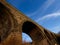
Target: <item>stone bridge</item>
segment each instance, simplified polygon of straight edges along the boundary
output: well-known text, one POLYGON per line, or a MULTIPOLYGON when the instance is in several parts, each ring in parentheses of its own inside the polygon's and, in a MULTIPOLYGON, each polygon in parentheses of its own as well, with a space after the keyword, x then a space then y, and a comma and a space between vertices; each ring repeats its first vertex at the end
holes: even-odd
MULTIPOLYGON (((32 38, 33 42, 34 45, 60 45, 60 35, 58 34, 54 34, 56 33, 51 32, 44 28, 40 25, 39 25, 32 20, 30 19, 22 13, 16 9, 16 8, 12 6, 7 2, 4 0, 0 0, 0 45, 22 45, 22 32, 26 33, 27 34, 32 38)), ((32 45, 32 44, 31 43, 31 45, 32 45)))

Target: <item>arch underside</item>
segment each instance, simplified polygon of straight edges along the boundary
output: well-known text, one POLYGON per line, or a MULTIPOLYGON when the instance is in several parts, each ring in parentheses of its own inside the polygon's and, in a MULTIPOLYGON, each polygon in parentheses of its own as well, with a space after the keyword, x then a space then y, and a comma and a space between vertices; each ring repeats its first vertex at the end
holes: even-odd
POLYGON ((36 43, 35 45, 37 45, 37 44, 40 45, 40 44, 47 45, 53 45, 58 44, 59 45, 56 39, 55 34, 49 31, 48 32, 45 28, 43 31, 36 25, 32 22, 27 21, 25 22, 24 22, 22 27, 22 31, 27 34, 32 38, 32 41, 36 43), (45 42, 45 43, 44 44, 44 42, 45 42))
POLYGON ((27 21, 23 23, 22 30, 25 33, 29 35, 33 38, 33 40, 37 40, 37 38, 40 38, 40 39, 43 38, 43 34, 42 34, 43 32, 41 31, 41 29, 39 29, 39 27, 38 27, 34 24, 32 22, 27 21), (39 37, 38 36, 39 36, 39 37), (35 37, 36 37, 36 38, 35 37), (34 38, 35 38, 35 39, 34 38))

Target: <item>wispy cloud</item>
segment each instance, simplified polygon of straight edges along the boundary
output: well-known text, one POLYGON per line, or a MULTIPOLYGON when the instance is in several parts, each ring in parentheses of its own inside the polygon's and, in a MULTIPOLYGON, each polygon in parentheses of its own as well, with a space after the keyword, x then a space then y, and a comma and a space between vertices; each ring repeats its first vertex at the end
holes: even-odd
POLYGON ((48 9, 46 8, 50 8, 48 7, 50 6, 56 1, 54 0, 49 0, 45 1, 42 5, 43 6, 39 6, 41 7, 39 8, 34 12, 30 14, 28 14, 26 15, 33 16, 34 16, 38 14, 42 14, 48 9))
POLYGON ((49 14, 42 17, 37 20, 37 22, 50 18, 54 18, 60 16, 60 13, 52 13, 54 14, 49 14))
POLYGON ((60 30, 60 26, 58 25, 52 28, 49 29, 53 31, 51 32, 58 33, 60 30))

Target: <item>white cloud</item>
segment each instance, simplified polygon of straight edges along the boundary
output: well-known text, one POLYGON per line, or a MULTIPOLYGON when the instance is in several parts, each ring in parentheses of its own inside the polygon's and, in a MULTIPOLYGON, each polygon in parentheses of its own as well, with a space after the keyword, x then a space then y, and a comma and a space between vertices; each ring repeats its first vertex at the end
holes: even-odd
POLYGON ((41 7, 39 8, 34 12, 30 14, 28 14, 26 15, 33 16, 39 14, 43 14, 47 9, 47 8, 55 2, 55 0, 49 0, 45 1, 42 5, 43 6, 39 6, 41 7))
POLYGON ((54 14, 49 14, 42 17, 37 20, 38 23, 40 21, 43 20, 50 18, 54 18, 60 16, 60 13, 52 13, 54 14))

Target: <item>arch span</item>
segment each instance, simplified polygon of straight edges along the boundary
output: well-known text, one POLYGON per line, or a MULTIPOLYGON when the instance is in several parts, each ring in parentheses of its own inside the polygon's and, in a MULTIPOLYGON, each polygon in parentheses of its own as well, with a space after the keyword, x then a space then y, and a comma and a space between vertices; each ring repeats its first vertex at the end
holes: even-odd
POLYGON ((43 40, 43 33, 39 27, 35 24, 33 22, 27 21, 23 23, 22 27, 22 31, 27 34, 31 37, 33 42, 38 42, 42 40, 43 40))

